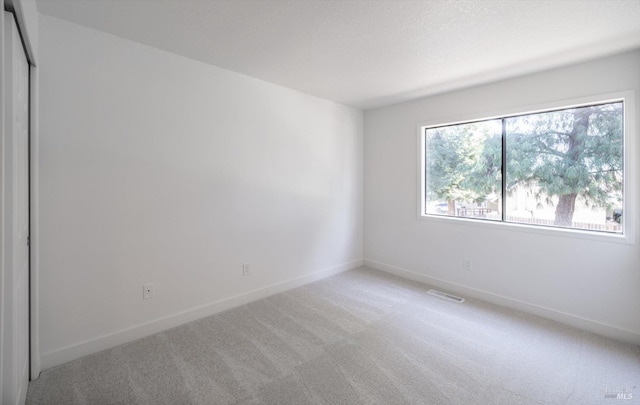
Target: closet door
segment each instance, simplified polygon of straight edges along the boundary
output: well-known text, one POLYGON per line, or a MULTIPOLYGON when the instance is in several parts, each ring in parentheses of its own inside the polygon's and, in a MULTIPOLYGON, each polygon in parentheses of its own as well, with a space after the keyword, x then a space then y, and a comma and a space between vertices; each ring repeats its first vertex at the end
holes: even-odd
POLYGON ((5 109, 4 154, 3 158, 4 172, 3 184, 4 190, 4 239, 3 322, 3 383, 2 404, 24 403, 29 379, 29 187, 29 67, 19 34, 12 14, 4 12, 4 103, 5 109))

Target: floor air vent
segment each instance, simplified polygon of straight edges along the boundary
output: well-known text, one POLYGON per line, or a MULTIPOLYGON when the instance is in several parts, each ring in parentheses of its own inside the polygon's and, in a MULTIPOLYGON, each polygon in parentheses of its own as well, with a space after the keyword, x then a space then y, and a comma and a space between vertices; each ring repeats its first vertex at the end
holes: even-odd
POLYGON ((465 302, 464 298, 459 297, 439 291, 437 290, 431 289, 427 291, 429 295, 430 294, 440 298, 452 301, 459 303, 465 302))

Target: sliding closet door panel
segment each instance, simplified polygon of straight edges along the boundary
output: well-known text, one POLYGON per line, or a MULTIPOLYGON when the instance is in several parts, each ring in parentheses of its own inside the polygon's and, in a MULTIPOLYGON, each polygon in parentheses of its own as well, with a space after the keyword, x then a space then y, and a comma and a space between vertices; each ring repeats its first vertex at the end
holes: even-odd
POLYGON ((5 309, 4 370, 3 374, 5 393, 9 395, 12 404, 25 398, 29 377, 29 186, 29 67, 19 35, 12 15, 5 12, 5 134, 5 199, 6 237, 11 239, 10 253, 5 256, 5 309))

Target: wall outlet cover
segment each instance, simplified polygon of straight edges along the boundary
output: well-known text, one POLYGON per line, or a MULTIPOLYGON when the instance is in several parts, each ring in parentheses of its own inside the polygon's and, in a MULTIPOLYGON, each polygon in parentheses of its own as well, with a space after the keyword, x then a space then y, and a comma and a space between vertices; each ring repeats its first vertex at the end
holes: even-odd
POLYGON ((150 283, 143 285, 143 299, 148 299, 153 298, 154 292, 154 285, 153 283, 150 283))

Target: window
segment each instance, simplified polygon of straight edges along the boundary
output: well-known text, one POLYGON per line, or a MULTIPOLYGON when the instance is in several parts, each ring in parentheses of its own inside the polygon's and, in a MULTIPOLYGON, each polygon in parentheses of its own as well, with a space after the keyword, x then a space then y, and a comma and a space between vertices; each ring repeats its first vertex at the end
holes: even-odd
POLYGON ((422 215, 465 218, 489 221, 575 229, 618 234, 623 233, 624 197, 624 100, 617 100, 527 114, 521 114, 454 124, 421 127, 423 154, 422 215))

